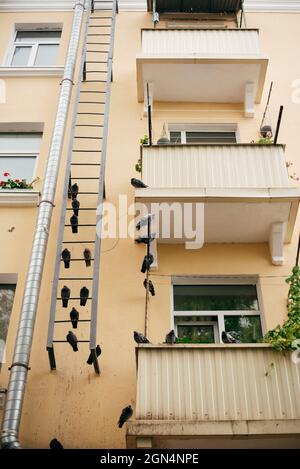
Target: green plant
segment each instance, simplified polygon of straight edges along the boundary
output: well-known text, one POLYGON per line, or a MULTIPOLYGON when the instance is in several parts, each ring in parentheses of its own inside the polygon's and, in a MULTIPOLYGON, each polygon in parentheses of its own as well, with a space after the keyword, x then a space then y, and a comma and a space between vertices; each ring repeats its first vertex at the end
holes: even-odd
POLYGON ((295 340, 300 339, 300 270, 299 266, 295 266, 292 271, 292 275, 285 280, 290 285, 287 308, 288 312, 288 318, 281 327, 279 324, 277 327, 266 334, 263 341, 269 343, 277 350, 295 350, 295 340))
POLYGON ((268 137, 260 137, 257 143, 263 145, 269 145, 274 143, 272 139, 273 138, 266 136, 268 137))
POLYGON ((148 145, 149 141, 149 139, 148 135, 145 134, 140 140, 140 144, 143 145, 148 145))
POLYGON ((10 173, 4 171, 3 175, 6 179, 0 181, 0 188, 3 189, 33 189, 33 184, 39 179, 37 178, 35 179, 31 182, 27 182, 27 180, 25 179, 13 179, 10 177, 10 173))
POLYGON ((142 172, 142 159, 140 158, 136 164, 135 166, 135 170, 140 173, 142 172))

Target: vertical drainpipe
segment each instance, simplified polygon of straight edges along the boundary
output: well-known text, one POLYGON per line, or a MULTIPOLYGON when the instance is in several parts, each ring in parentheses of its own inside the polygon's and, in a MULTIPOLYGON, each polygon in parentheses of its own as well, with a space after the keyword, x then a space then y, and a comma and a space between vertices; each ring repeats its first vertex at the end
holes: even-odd
POLYGON ((29 368, 29 362, 35 322, 45 257, 57 183, 59 167, 72 91, 74 74, 76 63, 84 11, 85 0, 76 0, 74 7, 74 13, 71 34, 61 87, 55 123, 45 176, 45 180, 40 203, 26 281, 24 291, 22 307, 10 375, 3 417, 1 443, 2 449, 20 449, 20 443, 18 437, 27 376, 29 368))

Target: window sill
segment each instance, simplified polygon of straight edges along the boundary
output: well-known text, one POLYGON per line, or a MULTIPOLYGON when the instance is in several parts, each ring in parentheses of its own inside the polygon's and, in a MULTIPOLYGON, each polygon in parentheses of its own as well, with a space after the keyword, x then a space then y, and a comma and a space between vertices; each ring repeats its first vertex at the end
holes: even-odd
POLYGON ((63 66, 58 66, 54 67, 0 67, 0 76, 5 77, 23 77, 40 76, 61 77, 63 76, 64 68, 63 66))
POLYGON ((179 344, 177 343, 172 345, 168 344, 139 344, 135 349, 141 348, 164 349, 164 348, 169 349, 178 349, 176 350, 183 349, 191 348, 212 349, 222 349, 226 348, 226 349, 230 348, 234 349, 243 348, 249 348, 249 349, 253 348, 268 349, 272 348, 272 345, 268 343, 248 343, 226 344, 221 343, 201 344, 189 344, 191 343, 183 344, 179 344))
POLYGON ((32 190, 13 189, 9 190, 1 189, 0 192, 0 207, 27 206, 37 206, 39 202, 39 198, 40 194, 38 191, 32 190))

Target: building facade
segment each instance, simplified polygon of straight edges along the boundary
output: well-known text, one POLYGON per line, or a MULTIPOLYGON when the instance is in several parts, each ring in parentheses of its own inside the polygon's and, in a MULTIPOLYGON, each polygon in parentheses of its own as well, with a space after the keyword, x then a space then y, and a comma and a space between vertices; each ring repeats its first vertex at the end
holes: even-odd
POLYGON ((289 352, 278 352, 262 341, 265 334, 286 319, 289 287, 286 282, 296 261, 299 236, 300 164, 298 153, 298 128, 300 124, 300 71, 296 45, 299 41, 300 1, 247 1, 182 2, 171 1, 125 2, 109 2, 4 0, 0 2, 0 109, 0 170, 1 174, 0 205, 1 260, 0 267, 1 387, 2 444, 17 438, 23 448, 47 448, 52 438, 58 438, 66 448, 283 448, 300 446, 300 366, 289 352), (117 424, 122 409, 130 404, 135 412, 121 430, 117 424), (140 271, 147 248, 148 229, 156 235, 149 245, 150 270, 140 271), (74 353, 66 338, 69 330, 77 335, 79 352, 74 353), (132 331, 145 333, 151 344, 136 345, 132 331), (178 339, 175 345, 165 343, 165 336, 173 328, 178 339), (72 307, 80 314, 76 329, 69 319, 72 307), (145 289, 144 280, 153 282, 155 293, 145 289), (37 217, 44 209, 45 221, 36 225, 37 217))

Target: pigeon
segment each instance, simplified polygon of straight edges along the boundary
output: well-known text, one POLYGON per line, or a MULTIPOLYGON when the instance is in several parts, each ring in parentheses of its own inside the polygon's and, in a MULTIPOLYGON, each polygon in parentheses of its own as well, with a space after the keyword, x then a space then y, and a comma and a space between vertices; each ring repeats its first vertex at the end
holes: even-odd
POLYGON ((77 342, 78 342, 76 335, 71 331, 69 331, 66 337, 67 342, 70 344, 73 349, 74 352, 77 352, 78 350, 77 342))
POLYGON ((56 450, 60 450, 64 449, 61 443, 55 438, 51 440, 49 445, 50 449, 56 450))
MULTIPOLYGON (((97 345, 95 351, 96 349, 96 356, 99 357, 101 355, 102 351, 99 345, 97 345)), ((87 364, 92 365, 93 363, 92 353, 91 352, 88 358, 87 363, 87 364)))
POLYGON ((71 291, 70 290, 67 286, 65 286, 61 289, 61 293, 62 303, 63 308, 67 308, 68 306, 68 299, 69 301, 71 291))
POLYGON ((80 293, 80 306, 85 306, 88 298, 89 296, 89 290, 85 286, 81 288, 80 293))
POLYGON ((61 255, 64 263, 64 267, 67 269, 70 268, 71 252, 66 248, 62 251, 61 255))
POLYGON ((134 188, 138 189, 141 188, 145 188, 149 187, 142 182, 142 181, 135 178, 132 178, 131 180, 131 184, 134 188))
POLYGON ((143 283, 144 286, 147 290, 147 284, 148 286, 149 291, 152 296, 155 296, 155 291, 154 286, 151 280, 149 280, 145 279, 143 283))
POLYGON ((136 331, 134 331, 134 334, 133 334, 135 342, 138 344, 142 344, 149 343, 151 342, 147 339, 147 337, 143 335, 143 334, 136 331))
POLYGON ((121 428, 122 428, 124 424, 128 419, 132 417, 133 413, 133 409, 132 409, 131 405, 129 405, 123 409, 120 416, 118 423, 118 427, 121 428))
POLYGON ((144 258, 143 263, 141 268, 141 272, 144 273, 147 271, 149 271, 151 265, 154 261, 154 258, 152 254, 150 253, 148 257, 147 254, 144 258))
POLYGON ((72 233, 78 233, 78 217, 75 215, 74 215, 70 218, 70 222, 72 229, 72 233))
POLYGON ((150 221, 152 221, 154 217, 154 215, 153 214, 149 214, 147 215, 142 218, 141 219, 137 224, 136 227, 137 231, 138 230, 142 229, 140 228, 147 225, 148 224, 148 220, 150 217, 150 221))
POLYGON ((72 323, 73 328, 77 328, 79 317, 79 312, 73 307, 70 313, 70 319, 72 323))
POLYGON ((72 185, 71 188, 71 194, 72 200, 76 199, 79 191, 79 187, 76 183, 72 185))
POLYGON ((84 255, 85 262, 87 267, 91 266, 91 259, 92 257, 91 252, 87 247, 84 251, 83 255, 84 255))
POLYGON ((240 343, 240 341, 239 340, 234 338, 231 334, 225 331, 222 331, 222 339, 223 343, 227 344, 234 343, 240 343))
POLYGON ((175 336, 175 332, 176 331, 172 330, 166 335, 166 339, 165 340, 167 344, 175 344, 177 339, 176 334, 175 336))
POLYGON ((138 244, 147 244, 147 245, 151 243, 154 239, 155 241, 156 234, 151 234, 151 236, 150 237, 146 236, 144 237, 140 237, 134 240, 138 244))
POLYGON ((75 198, 72 202, 72 206, 74 213, 74 215, 78 217, 79 214, 80 202, 76 199, 75 198))

